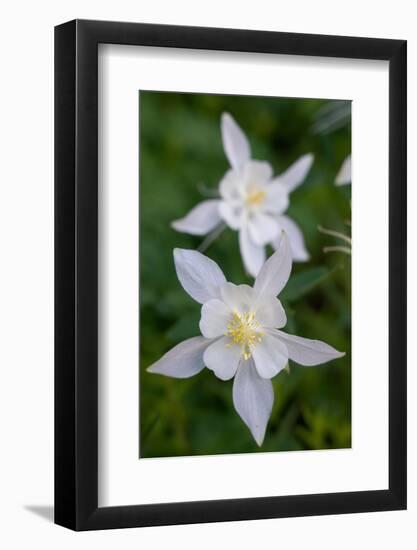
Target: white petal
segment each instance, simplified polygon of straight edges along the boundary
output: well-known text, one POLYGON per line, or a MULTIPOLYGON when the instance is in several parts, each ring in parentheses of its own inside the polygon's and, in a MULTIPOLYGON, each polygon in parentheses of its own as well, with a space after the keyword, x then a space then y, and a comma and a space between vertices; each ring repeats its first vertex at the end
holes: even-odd
POLYGON ((213 341, 199 336, 188 339, 179 344, 166 353, 164 356, 148 368, 148 372, 159 374, 176 378, 188 378, 198 373, 204 368, 203 355, 205 350, 213 341))
POLYGON ((230 339, 226 337, 221 337, 209 346, 205 351, 203 357, 204 364, 215 373, 217 377, 223 380, 229 380, 235 375, 241 356, 241 347, 234 345, 230 346, 230 339))
POLYGON ((274 214, 281 214, 286 211, 289 205, 289 194, 285 186, 279 182, 275 181, 265 187, 266 197, 264 203, 263 208, 266 212, 270 212, 274 214))
POLYGON ((324 363, 331 360, 342 357, 346 354, 337 350, 324 342, 287 334, 281 331, 276 331, 278 338, 284 342, 288 350, 290 359, 304 366, 312 366, 324 363))
MULTIPOLYGON (((289 240, 292 257, 294 261, 300 262, 309 261, 310 256, 306 248, 304 239, 303 234, 300 228, 293 220, 286 216, 281 216, 277 219, 281 227, 286 233, 289 240)), ((276 250, 279 246, 279 238, 272 243, 272 245, 276 250)))
POLYGON ((268 182, 272 178, 273 170, 270 164, 266 161, 250 160, 245 164, 244 169, 244 179, 247 184, 260 184, 268 182))
POLYGON ((248 223, 248 228, 251 239, 257 245, 262 246, 267 244, 274 240, 278 236, 280 228, 276 219, 269 215, 258 212, 250 217, 248 223))
POLYGON ((268 259, 263 265, 255 281, 254 288, 259 294, 265 294, 277 296, 287 283, 292 267, 292 260, 289 242, 284 231, 281 236, 279 245, 277 251, 272 255, 268 259))
POLYGON ((268 333, 265 333, 261 342, 257 344, 251 349, 256 368, 259 374, 263 378, 272 378, 283 369, 284 369, 288 362, 288 352, 285 344, 268 333))
POLYGON ((256 319, 262 327, 275 328, 281 328, 286 325, 287 319, 284 309, 280 301, 274 296, 263 295, 264 299, 257 304, 255 311, 256 319))
POLYGON ((221 219, 219 211, 220 200, 207 200, 197 204, 184 218, 172 222, 172 227, 177 231, 195 235, 205 235, 216 227, 220 223, 221 219))
POLYGON ((201 312, 200 324, 199 324, 202 335, 207 338, 216 338, 225 334, 227 330, 227 325, 230 320, 232 313, 231 309, 222 301, 214 299, 203 304, 201 312))
POLYGON ((224 150, 232 168, 239 170, 250 158, 250 147, 246 136, 230 114, 226 113, 223 113, 221 119, 221 130, 224 150))
POLYGON ((228 282, 220 288, 220 293, 223 301, 229 308, 232 311, 236 310, 241 313, 253 310, 257 297, 252 287, 248 285, 238 285, 228 282))
POLYGON ((176 271, 179 280, 185 291, 195 300, 201 304, 211 299, 219 297, 219 287, 223 285, 226 281, 224 274, 215 262, 197 251, 181 249, 174 249, 174 259, 176 271))
POLYGON ((345 185, 351 183, 351 155, 349 155, 344 161, 336 177, 335 183, 340 186, 341 185, 345 185))
POLYGON ((234 382, 233 389, 233 400, 235 408, 238 413, 250 430, 257 444, 261 446, 264 439, 267 424, 271 414, 273 405, 274 397, 273 389, 271 381, 261 378, 257 372, 252 360, 240 362, 234 382))
POLYGON ((293 163, 286 171, 272 181, 281 183, 287 190, 289 193, 295 189, 303 182, 309 171, 313 162, 314 158, 313 154, 306 154, 293 163))
POLYGON ((241 205, 231 202, 221 201, 219 208, 219 213, 221 217, 228 226, 235 230, 237 230, 241 227, 242 223, 242 218, 243 210, 241 205))
POLYGON ((245 188, 245 180, 242 176, 242 173, 233 169, 229 169, 226 173, 222 179, 219 184, 219 191, 220 195, 223 199, 227 201, 231 201, 242 200, 243 193, 245 188))
POLYGON ((257 245, 253 242, 249 235, 246 227, 242 227, 239 232, 239 242, 242 259, 246 270, 251 276, 256 277, 265 261, 265 247, 257 245))

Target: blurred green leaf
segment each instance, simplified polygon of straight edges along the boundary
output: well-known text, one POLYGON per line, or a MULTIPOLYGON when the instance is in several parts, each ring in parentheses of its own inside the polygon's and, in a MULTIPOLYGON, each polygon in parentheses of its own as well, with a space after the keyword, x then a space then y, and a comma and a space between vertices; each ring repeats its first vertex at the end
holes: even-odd
POLYGON ((291 302, 299 299, 308 293, 314 290, 319 285, 325 282, 334 272, 336 268, 332 270, 320 266, 311 268, 296 274, 290 278, 286 286, 280 295, 280 299, 291 302))
POLYGON ((167 337, 173 342, 180 342, 188 338, 190 338, 199 334, 199 327, 200 313, 196 311, 192 311, 187 313, 184 317, 180 318, 167 332, 167 337))

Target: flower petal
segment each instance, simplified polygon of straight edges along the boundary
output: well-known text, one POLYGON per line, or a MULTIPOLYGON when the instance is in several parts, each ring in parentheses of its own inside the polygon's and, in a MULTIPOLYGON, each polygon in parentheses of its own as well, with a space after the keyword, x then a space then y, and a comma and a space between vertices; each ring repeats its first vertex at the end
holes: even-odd
POLYGON ((229 169, 226 173, 222 179, 219 184, 219 191, 220 195, 224 200, 229 201, 243 200, 243 195, 245 188, 245 180, 242 175, 239 171, 233 169, 229 169))
POLYGON ((204 352, 213 341, 199 336, 188 339, 177 345, 169 351, 160 359, 149 367, 147 369, 148 372, 159 374, 176 378, 188 378, 200 372, 204 367, 203 356, 204 352))
POLYGON ((245 135, 241 129, 230 114, 226 113, 223 113, 221 119, 221 131, 224 150, 232 168, 239 170, 250 158, 250 148, 249 143, 245 135))
POLYGON ((229 380, 235 375, 241 356, 241 348, 235 345, 230 346, 230 339, 224 336, 223 336, 210 345, 205 351, 203 357, 204 364, 217 375, 216 376, 222 380, 229 380))
MULTIPOLYGON (((289 240, 292 257, 294 261, 300 262, 309 261, 310 256, 306 248, 303 233, 297 224, 287 216, 279 216, 278 221, 281 227, 286 233, 289 240)), ((276 250, 279 246, 279 239, 277 239, 271 243, 276 250)))
POLYGON ((256 245, 262 246, 267 244, 274 240, 279 234, 280 227, 276 219, 271 216, 257 212, 250 217, 248 221, 248 229, 251 238, 256 245))
POLYGON ((261 342, 257 344, 251 349, 254 362, 259 375, 263 378, 272 378, 282 370, 284 369, 288 362, 288 352, 284 343, 269 333, 265 333, 261 342))
POLYGON ((215 262, 197 251, 181 249, 174 249, 174 259, 176 271, 179 280, 185 291, 195 300, 201 304, 211 299, 219 297, 219 287, 223 285, 226 281, 224 274, 215 262))
POLYGON ((303 182, 309 171, 314 160, 314 156, 310 153, 305 155, 301 157, 290 166, 286 171, 272 181, 281 183, 287 190, 289 193, 295 189, 303 182))
POLYGON ((263 295, 263 300, 257 304, 255 312, 257 321, 259 322, 262 327, 273 328, 281 328, 286 325, 287 320, 285 311, 279 299, 274 296, 263 295))
POLYGON ((257 245, 251 240, 246 227, 242 227, 239 232, 239 242, 242 259, 246 270, 251 276, 256 277, 256 276, 264 263, 265 259, 265 247, 257 245))
POLYGON ((265 187, 266 196, 263 207, 264 211, 269 212, 275 214, 281 214, 286 211, 289 205, 289 195, 288 191, 282 183, 275 181, 265 187))
POLYGON ((219 213, 221 217, 228 226, 235 230, 237 230, 241 227, 243 219, 243 210, 240 204, 231 202, 221 201, 219 207, 219 213))
POLYGON ((271 179, 273 174, 273 170, 271 166, 267 161, 249 160, 244 167, 244 179, 247 184, 262 184, 267 182, 271 179))
POLYGON ((293 335, 290 335, 281 331, 276 331, 277 337, 284 342, 288 350, 290 359, 304 366, 312 366, 324 363, 331 360, 342 357, 346 353, 337 351, 336 349, 321 341, 309 339, 293 335))
POLYGON ((335 183, 340 186, 345 185, 351 183, 351 155, 349 155, 344 161, 336 177, 335 183))
POLYGON ((233 401, 236 410, 251 432, 258 446, 262 445, 264 438, 267 424, 271 414, 273 405, 274 397, 273 389, 271 381, 264 379, 259 376, 252 360, 241 362, 238 368, 233 387, 233 401))
POLYGON ((217 299, 213 299, 203 304, 201 312, 201 317, 199 325, 202 335, 206 338, 216 338, 225 334, 227 330, 227 325, 230 320, 232 313, 231 309, 222 301, 217 299))
POLYGON ((228 282, 220 288, 220 292, 222 300, 229 308, 232 311, 236 310, 242 313, 253 310, 256 299, 256 295, 254 292, 253 288, 248 285, 238 285, 228 282))
POLYGON ((263 265, 255 281, 254 288, 259 294, 265 294, 277 296, 287 283, 292 267, 292 258, 288 238, 284 232, 283 232, 280 239, 279 245, 276 252, 270 256, 266 262, 263 265))
POLYGON ((205 235, 216 227, 221 221, 219 210, 220 200, 207 200, 198 204, 184 217, 171 223, 174 229, 180 232, 196 235, 205 235))

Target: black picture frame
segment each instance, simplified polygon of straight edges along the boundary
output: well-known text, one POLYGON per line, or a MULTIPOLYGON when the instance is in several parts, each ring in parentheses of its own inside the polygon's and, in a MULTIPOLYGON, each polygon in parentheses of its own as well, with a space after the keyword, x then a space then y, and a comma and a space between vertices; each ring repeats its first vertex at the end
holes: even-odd
POLYGON ((76 530, 86 530, 270 518, 406 509, 406 112, 406 41, 227 29, 203 28, 96 21, 74 20, 55 27, 55 523, 76 530), (110 507, 98 507, 98 256, 98 43, 151 46, 379 60, 389 61, 389 488, 385 490, 192 502, 110 507))

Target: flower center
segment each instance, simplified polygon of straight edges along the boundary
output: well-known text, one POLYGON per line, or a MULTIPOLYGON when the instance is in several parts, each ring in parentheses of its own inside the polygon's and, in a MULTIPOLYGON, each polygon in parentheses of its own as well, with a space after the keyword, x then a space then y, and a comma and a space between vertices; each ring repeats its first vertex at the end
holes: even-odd
POLYGON ((251 207, 252 206, 259 206, 264 201, 266 194, 265 192, 256 185, 251 185, 248 187, 247 194, 245 200, 247 206, 251 207))
POLYGON ((238 345, 241 347, 243 358, 246 360, 250 358, 252 354, 252 349, 257 343, 261 342, 263 334, 259 330, 259 322, 257 321, 253 312, 242 313, 234 312, 227 326, 227 330, 226 335, 232 340, 226 345, 230 347, 233 345, 238 345))

